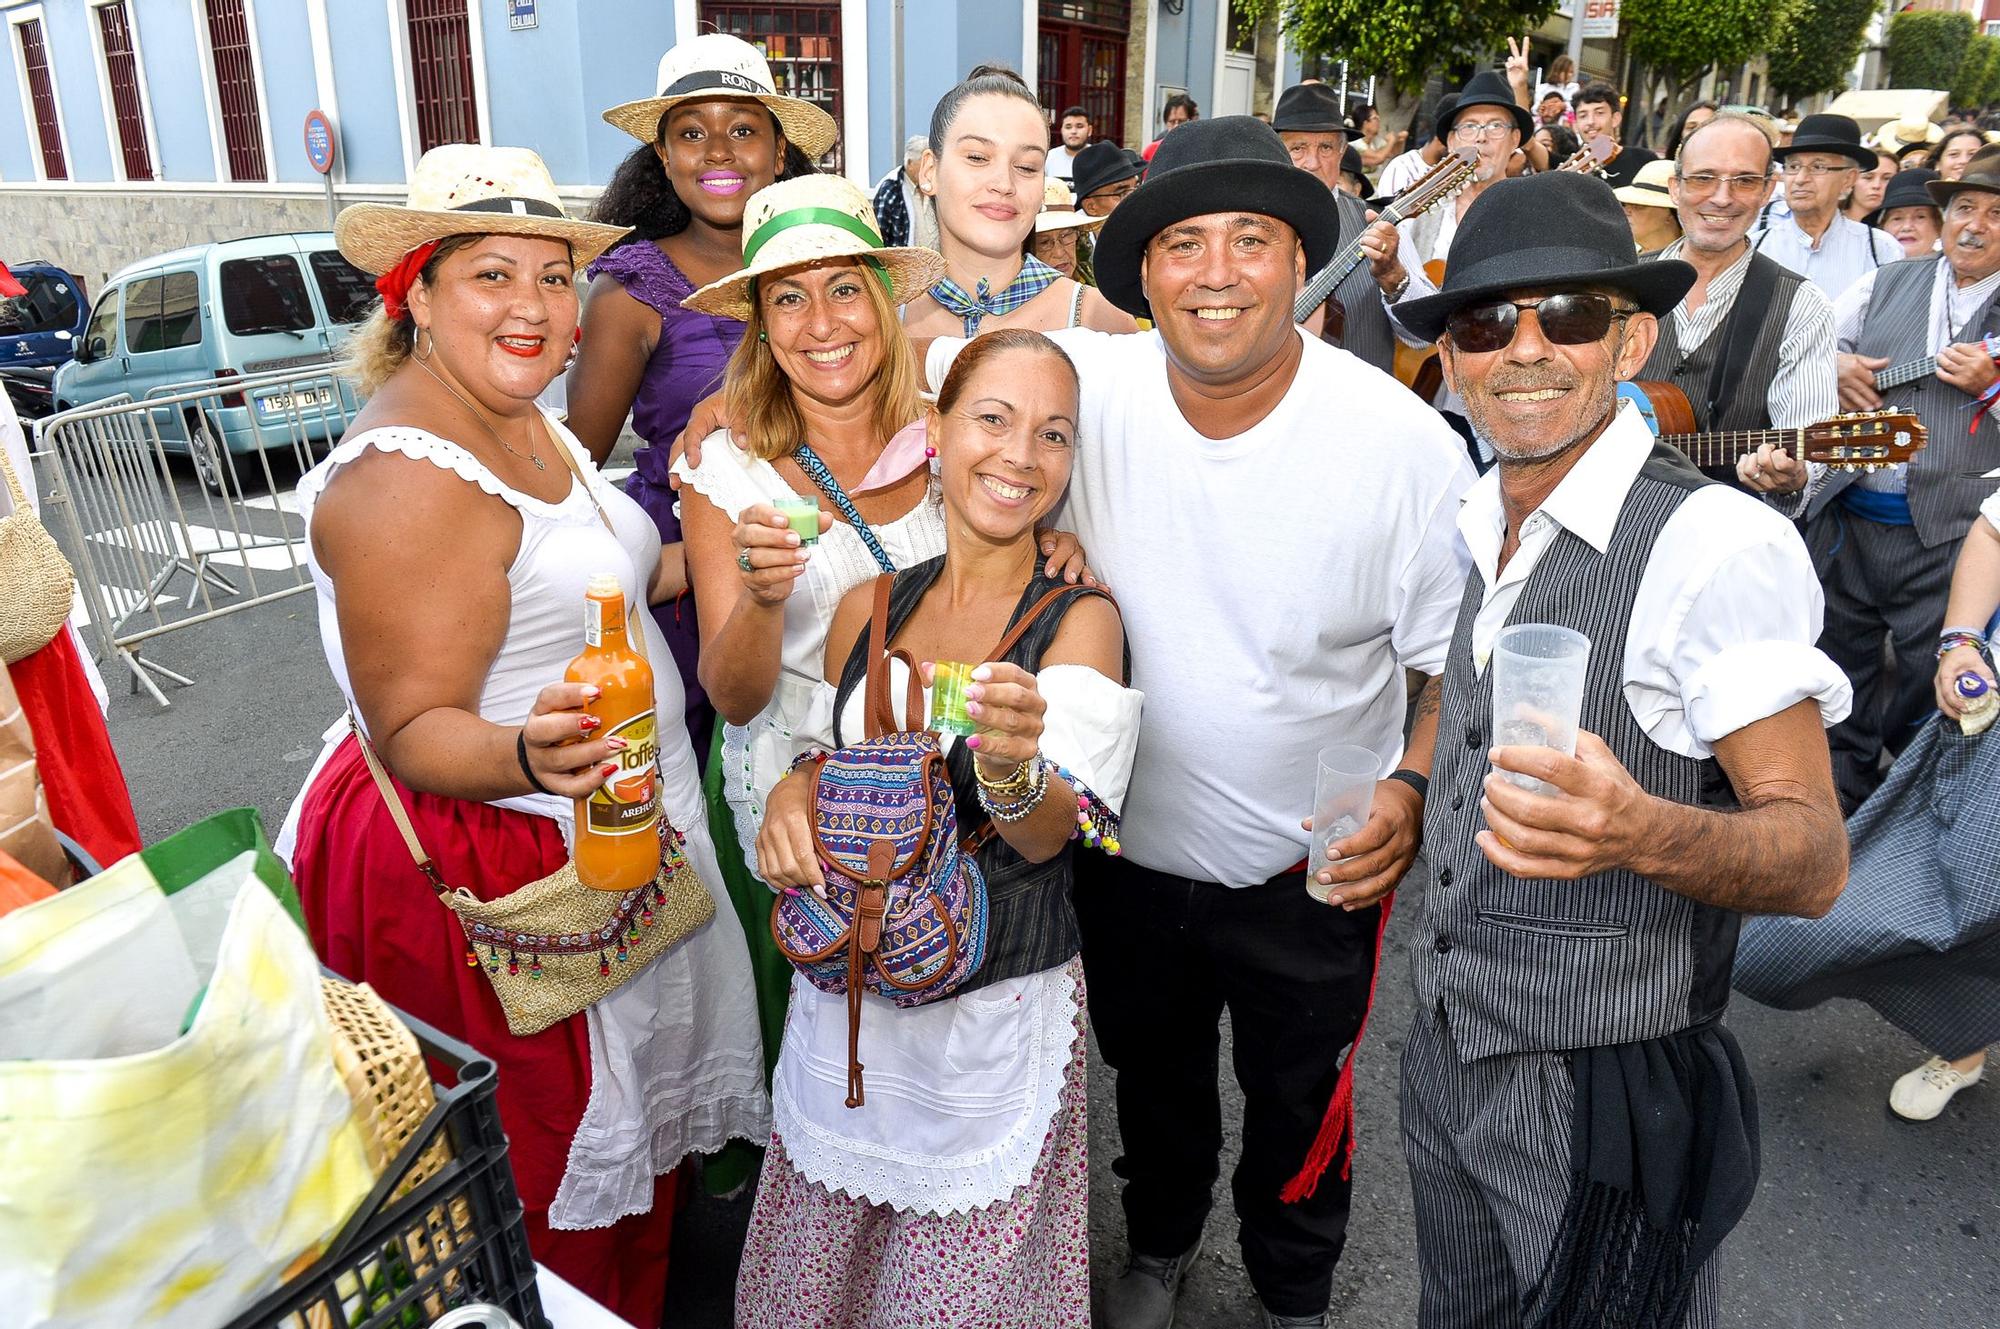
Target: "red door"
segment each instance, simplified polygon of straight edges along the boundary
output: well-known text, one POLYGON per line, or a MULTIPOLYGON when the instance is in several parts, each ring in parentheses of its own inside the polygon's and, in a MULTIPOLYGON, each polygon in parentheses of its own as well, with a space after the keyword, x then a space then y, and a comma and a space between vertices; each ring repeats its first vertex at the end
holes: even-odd
POLYGON ((1052 120, 1072 105, 1082 105, 1090 115, 1095 138, 1124 142, 1124 122, 1126 37, 1130 26, 1130 0, 1040 0, 1038 52, 1039 96, 1052 120))

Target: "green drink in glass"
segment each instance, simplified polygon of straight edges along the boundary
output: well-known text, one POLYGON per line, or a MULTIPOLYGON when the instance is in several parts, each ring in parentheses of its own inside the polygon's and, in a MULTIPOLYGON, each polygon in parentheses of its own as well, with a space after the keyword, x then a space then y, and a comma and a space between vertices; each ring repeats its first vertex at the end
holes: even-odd
POLYGON ((775 499, 774 506, 778 513, 786 518, 804 546, 815 545, 820 536, 820 509, 815 499, 794 497, 775 499))
POLYGON ((929 727, 935 731, 952 733, 962 737, 969 736, 976 732, 977 726, 966 710, 967 701, 966 692, 971 683, 974 665, 960 662, 939 661, 935 663, 929 713, 929 727))

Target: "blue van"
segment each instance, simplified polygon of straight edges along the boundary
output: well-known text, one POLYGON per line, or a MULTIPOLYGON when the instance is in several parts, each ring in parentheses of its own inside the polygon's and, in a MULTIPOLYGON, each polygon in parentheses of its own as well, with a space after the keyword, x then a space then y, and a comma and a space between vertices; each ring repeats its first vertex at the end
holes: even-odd
MULTIPOLYGON (((122 393, 141 400, 153 389, 320 364, 334 356, 377 299, 372 280, 341 258, 330 231, 250 237, 189 247, 143 260, 112 274, 92 309, 74 359, 57 372, 54 388, 56 410, 84 406, 122 393)), ((283 388, 227 394, 155 413, 162 444, 170 452, 192 452, 198 473, 212 489, 220 485, 205 448, 189 449, 189 440, 206 432, 216 445, 238 455, 291 443, 291 411, 302 414, 310 441, 333 442, 342 425, 329 403, 337 390, 349 417, 357 407, 350 386, 338 379, 300 393, 298 402, 283 388)))
POLYGON ((83 282, 59 266, 42 260, 14 263, 10 271, 26 290, 21 296, 0 300, 0 379, 23 419, 46 415, 51 408, 51 385, 56 367, 69 360, 80 341, 89 313, 83 282))

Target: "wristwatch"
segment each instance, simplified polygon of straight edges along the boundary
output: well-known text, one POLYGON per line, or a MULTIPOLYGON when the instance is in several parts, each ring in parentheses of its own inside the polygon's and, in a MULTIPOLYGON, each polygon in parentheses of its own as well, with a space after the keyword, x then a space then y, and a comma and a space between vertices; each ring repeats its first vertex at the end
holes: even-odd
POLYGON ((1385 297, 1388 303, 1392 304, 1401 299, 1411 283, 1412 278, 1408 269, 1406 268, 1403 277, 1393 290, 1387 293, 1385 297))

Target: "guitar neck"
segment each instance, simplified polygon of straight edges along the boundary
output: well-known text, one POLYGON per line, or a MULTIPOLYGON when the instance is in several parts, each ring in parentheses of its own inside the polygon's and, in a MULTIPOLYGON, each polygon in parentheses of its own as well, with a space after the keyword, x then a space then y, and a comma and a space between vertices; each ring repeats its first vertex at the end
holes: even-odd
MULTIPOLYGON (((1363 257, 1358 238, 1335 256, 1334 260, 1309 280, 1294 302, 1294 322, 1302 322, 1327 299, 1337 286, 1362 263, 1363 257)), ((1387 221, 1392 214, 1385 212, 1382 219, 1387 221)))
POLYGON ((1710 432, 1662 436, 1660 440, 1685 452, 1697 467, 1707 468, 1731 466, 1739 459, 1766 444, 1783 449, 1795 458, 1799 456, 1805 431, 1800 429, 1766 429, 1758 430, 1710 432))
POLYGON ((1936 356, 1890 366, 1875 373, 1875 383, 1878 391, 1917 381, 1935 374, 1937 367, 1936 356))

